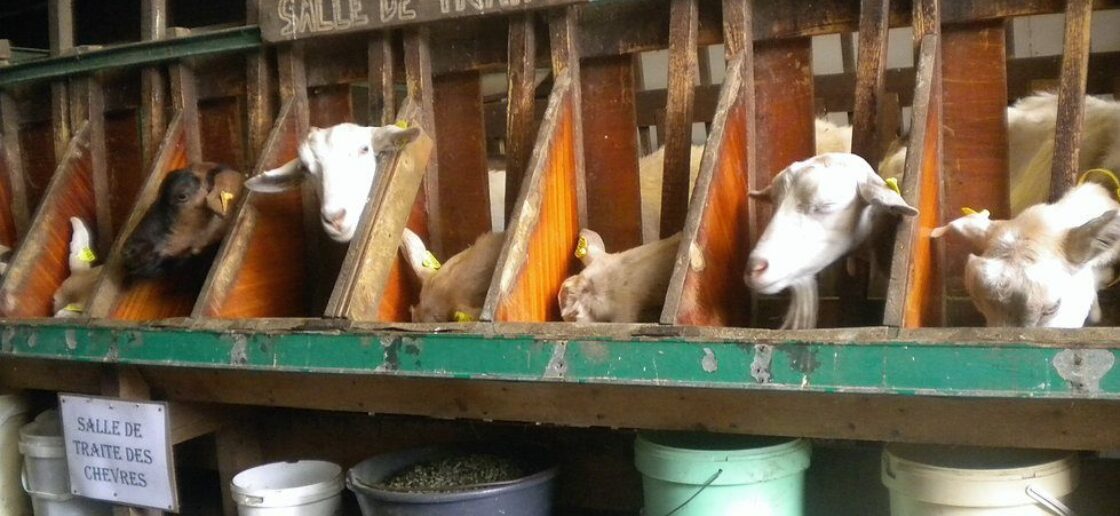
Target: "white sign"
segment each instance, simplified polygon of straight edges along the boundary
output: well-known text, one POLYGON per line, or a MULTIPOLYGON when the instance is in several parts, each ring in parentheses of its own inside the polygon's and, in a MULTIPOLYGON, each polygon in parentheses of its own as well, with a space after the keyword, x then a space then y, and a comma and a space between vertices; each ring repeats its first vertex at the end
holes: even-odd
POLYGON ((139 506, 174 512, 178 512, 178 502, 174 476, 172 450, 168 434, 168 410, 165 402, 139 402, 104 398, 59 394, 60 410, 65 440, 71 490, 74 495, 114 502, 118 504, 139 506))

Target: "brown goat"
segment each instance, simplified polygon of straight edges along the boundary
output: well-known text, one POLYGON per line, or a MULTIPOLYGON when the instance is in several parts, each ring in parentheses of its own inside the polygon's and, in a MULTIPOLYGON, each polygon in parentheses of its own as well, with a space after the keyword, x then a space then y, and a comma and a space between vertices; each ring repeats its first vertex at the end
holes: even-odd
POLYGON ((474 321, 479 318, 504 240, 504 233, 488 232, 478 237, 473 245, 455 255, 441 266, 431 255, 418 235, 406 228, 402 237, 401 248, 407 260, 421 282, 421 290, 418 304, 411 307, 412 321, 418 322, 474 321))
POLYGON ((149 209, 126 243, 123 253, 126 279, 161 277, 193 256, 198 255, 220 241, 233 219, 230 215, 242 193, 244 178, 241 173, 225 165, 203 162, 170 172, 161 183, 159 196, 149 209))
POLYGON ((621 252, 607 254, 600 234, 586 228, 581 231, 576 254, 585 266, 579 274, 570 277, 562 283, 558 298, 563 319, 569 322, 656 322, 663 306, 681 238, 681 233, 621 252))

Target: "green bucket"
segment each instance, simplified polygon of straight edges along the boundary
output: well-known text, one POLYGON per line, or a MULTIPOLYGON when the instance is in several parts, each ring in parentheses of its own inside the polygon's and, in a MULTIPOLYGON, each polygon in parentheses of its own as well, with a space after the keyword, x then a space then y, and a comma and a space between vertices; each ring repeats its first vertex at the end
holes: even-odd
POLYGON ((803 512, 803 495, 804 473, 810 462, 810 447, 808 441, 787 438, 684 433, 640 433, 635 443, 635 464, 643 476, 644 516, 801 516, 803 512))

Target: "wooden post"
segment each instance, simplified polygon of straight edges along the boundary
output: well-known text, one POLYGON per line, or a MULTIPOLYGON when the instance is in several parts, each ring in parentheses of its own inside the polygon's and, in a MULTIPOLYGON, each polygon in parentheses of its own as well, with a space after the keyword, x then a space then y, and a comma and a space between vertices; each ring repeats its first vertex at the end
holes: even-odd
POLYGON ((229 422, 215 434, 215 440, 216 454, 222 500, 223 516, 237 516, 237 507, 230 490, 231 482, 234 476, 241 471, 259 465, 263 459, 259 440, 254 427, 255 420, 251 418, 238 418, 229 422))
MULTIPOLYGON (((262 50, 246 53, 246 73, 247 125, 248 139, 246 143, 245 155, 249 164, 255 163, 263 150, 275 118, 276 109, 272 100, 273 79, 269 64, 268 50, 262 50)), ((259 17, 259 0, 246 0, 246 18, 249 23, 255 23, 259 17)))
MULTIPOLYGON (((57 56, 72 49, 74 45, 73 0, 48 0, 48 7, 50 52, 52 56, 57 56)), ((69 95, 66 80, 58 80, 51 83, 51 115, 54 138, 54 152, 56 162, 60 162, 66 151, 67 145, 71 136, 71 129, 69 117, 69 95)))
POLYGON ((536 46, 535 21, 534 14, 530 13, 511 19, 509 26, 508 49, 509 60, 506 144, 506 183, 504 213, 505 220, 509 220, 519 194, 536 138, 535 107, 536 46))
MULTIPOLYGON (((165 82, 159 66, 145 67, 141 72, 141 97, 140 102, 142 163, 145 169, 149 169, 160 144, 167 125, 166 112, 165 82)), ((145 41, 159 40, 165 37, 167 18, 167 0, 141 0, 141 39, 145 41)))
POLYGON ((672 0, 670 11, 668 96, 666 108, 664 174, 662 186, 661 237, 666 238, 682 229, 687 210, 690 175, 690 152, 695 85, 695 72, 697 68, 698 0, 672 0))
POLYGON ((575 174, 577 198, 577 209, 580 227, 588 227, 586 184, 584 160, 583 126, 581 108, 582 104, 579 35, 577 27, 579 9, 574 6, 569 6, 555 13, 550 23, 550 38, 553 75, 557 81, 563 75, 567 75, 571 81, 572 125, 573 163, 575 174))
POLYGON ((369 117, 369 125, 387 125, 393 123, 397 115, 395 86, 396 74, 396 67, 395 56, 393 52, 393 32, 387 30, 372 33, 370 37, 367 50, 369 89, 368 93, 369 117))
POLYGON ((435 141, 436 146, 428 161, 423 188, 424 209, 428 214, 428 247, 438 256, 445 256, 441 223, 438 216, 439 210, 439 161, 438 157, 439 141, 436 136, 434 106, 434 88, 432 80, 429 30, 426 25, 406 30, 404 47, 405 69, 408 96, 419 109, 419 119, 423 128, 435 141))
MULTIPOLYGON (((176 112, 181 114, 187 143, 188 156, 191 161, 202 161, 201 140, 195 74, 192 66, 185 62, 178 62, 171 65, 171 88, 172 104, 176 112)), ((177 37, 189 35, 189 29, 179 28, 172 28, 172 36, 177 37)))
POLYGON ((1050 187, 1050 200, 1055 201, 1076 183, 1079 166, 1080 143, 1084 116, 1084 100, 1087 81, 1092 11, 1092 0, 1068 0, 1066 7, 1064 45, 1062 60, 1050 187))
MULTIPOLYGON (((640 53, 630 55, 632 64, 634 79, 633 78, 634 90, 636 95, 645 90, 644 71, 640 53)), ((639 155, 644 156, 654 151, 650 125, 643 125, 638 127, 639 135, 639 155)))
POLYGON ((0 235, 5 245, 14 248, 16 243, 22 239, 29 229, 31 212, 28 202, 20 137, 20 115, 16 101, 8 91, 0 90, 0 144, 0 168, 6 172, 6 178, 0 178, 0 181, 6 181, 9 213, 2 216, 9 219, 10 226, 3 228, 5 235, 0 235))

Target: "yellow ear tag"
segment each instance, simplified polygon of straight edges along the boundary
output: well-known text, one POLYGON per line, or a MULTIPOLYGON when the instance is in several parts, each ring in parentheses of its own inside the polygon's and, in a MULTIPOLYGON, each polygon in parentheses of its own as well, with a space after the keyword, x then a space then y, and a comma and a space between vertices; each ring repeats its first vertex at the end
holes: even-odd
POLYGON ((454 314, 454 318, 456 322, 471 322, 475 320, 468 314, 464 312, 460 311, 456 311, 454 314))
POLYGON ((78 254, 78 257, 80 261, 88 263, 92 263, 96 260, 96 256, 94 252, 91 248, 87 247, 80 250, 78 254))
POLYGON ((65 306, 63 310, 71 312, 80 313, 84 312, 84 307, 80 304, 76 303, 72 303, 65 306))
POLYGON ((901 192, 898 183, 897 178, 892 177, 885 180, 887 187, 889 188, 897 194, 901 196, 901 192))
POLYGON ((408 121, 403 119, 401 120, 396 121, 394 125, 402 129, 407 129, 408 127, 408 121))
POLYGON ((220 194, 220 198, 221 202, 223 215, 228 213, 228 206, 230 201, 234 198, 234 193, 226 191, 222 191, 220 194))
POLYGON ((1086 170, 1079 178, 1076 185, 1082 185, 1090 174, 1095 173, 1103 174, 1107 177, 1111 179, 1111 181, 1116 187, 1115 193, 1118 199, 1120 199, 1120 178, 1110 170, 1102 168, 1086 170))
POLYGON ((437 258, 429 251, 426 251, 422 263, 422 267, 429 269, 438 271, 441 267, 441 265, 437 258))
POLYGON ((962 207, 961 212, 966 216, 978 214, 985 216, 990 216, 990 212, 985 209, 978 212, 972 208, 966 207, 962 207))
POLYGON ((580 236, 577 243, 577 247, 575 251, 575 256, 577 259, 581 259, 588 255, 588 243, 585 237, 580 236))

